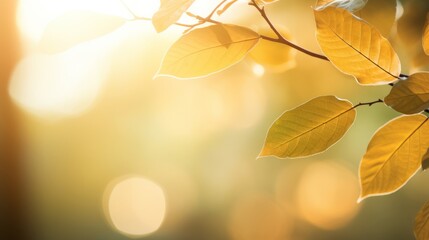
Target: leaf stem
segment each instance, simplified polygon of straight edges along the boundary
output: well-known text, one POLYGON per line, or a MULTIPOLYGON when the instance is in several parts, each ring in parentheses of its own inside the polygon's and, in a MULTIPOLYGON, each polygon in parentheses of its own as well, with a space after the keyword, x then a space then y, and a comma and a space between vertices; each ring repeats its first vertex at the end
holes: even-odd
POLYGON ((295 44, 284 38, 271 21, 268 17, 267 15, 264 7, 259 7, 255 0, 251 0, 251 2, 249 2, 249 5, 253 6, 258 10, 260 14, 275 34, 276 34, 277 38, 273 38, 266 36, 261 36, 262 39, 287 45, 293 48, 310 56, 321 59, 326 61, 330 61, 326 56, 312 52, 295 44))
POLYGON ((362 103, 361 102, 354 106, 353 108, 356 108, 362 106, 371 106, 377 103, 383 103, 384 101, 380 99, 378 99, 378 100, 370 102, 366 102, 362 103))

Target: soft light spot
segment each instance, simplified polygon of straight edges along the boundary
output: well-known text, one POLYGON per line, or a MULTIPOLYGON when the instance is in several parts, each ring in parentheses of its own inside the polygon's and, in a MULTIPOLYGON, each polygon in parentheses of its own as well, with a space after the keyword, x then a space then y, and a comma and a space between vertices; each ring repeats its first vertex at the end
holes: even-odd
POLYGON ((107 216, 114 228, 125 235, 136 237, 150 234, 158 230, 164 219, 166 208, 165 196, 163 191, 158 185, 153 182, 141 177, 129 177, 112 185, 112 187, 108 187, 105 196, 105 209, 107 216))
POLYGON ((351 171, 334 163, 324 162, 319 162, 311 165, 306 168, 298 184, 297 195, 297 204, 299 215, 308 222, 320 228, 328 230, 332 230, 340 228, 346 225, 358 212, 359 206, 356 202, 359 194, 359 186, 358 181, 351 171))
POLYGON ((253 64, 252 69, 253 74, 258 77, 262 77, 265 73, 265 69, 262 65, 258 64, 253 64))
POLYGON ((95 101, 106 75, 102 59, 94 56, 81 57, 79 52, 70 52, 65 54, 48 56, 49 55, 31 55, 21 61, 17 66, 14 71, 9 88, 9 92, 14 101, 27 111, 39 116, 60 117, 80 114, 91 107, 95 101))

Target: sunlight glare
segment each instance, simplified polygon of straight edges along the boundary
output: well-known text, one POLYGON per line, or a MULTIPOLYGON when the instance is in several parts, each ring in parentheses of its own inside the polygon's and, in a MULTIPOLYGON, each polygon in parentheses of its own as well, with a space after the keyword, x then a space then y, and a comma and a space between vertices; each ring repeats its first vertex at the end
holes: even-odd
POLYGON ((69 11, 78 10, 94 11, 96 12, 110 14, 129 18, 130 14, 122 4, 120 0, 75 0, 71 1, 67 0, 20 0, 17 11, 17 23, 20 31, 25 41, 29 42, 34 45, 38 43, 42 35, 44 30, 49 22, 69 11))
POLYGON ((106 72, 102 65, 103 63, 98 57, 91 56, 75 61, 80 52, 70 52, 66 54, 56 55, 31 55, 21 61, 14 70, 9 88, 9 93, 14 101, 26 110, 36 115, 47 115, 53 117, 57 117, 80 114, 92 106, 98 95, 104 79, 106 78, 106 72))

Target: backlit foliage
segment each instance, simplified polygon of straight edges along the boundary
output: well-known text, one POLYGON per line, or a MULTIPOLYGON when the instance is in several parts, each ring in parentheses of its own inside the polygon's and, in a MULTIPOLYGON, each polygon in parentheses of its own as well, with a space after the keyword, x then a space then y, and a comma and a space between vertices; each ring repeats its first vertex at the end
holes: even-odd
MULTIPOLYGON (((202 77, 218 72, 239 62, 248 54, 259 64, 269 67, 295 61, 294 56, 295 51, 299 51, 310 56, 331 62, 340 71, 355 78, 360 85, 391 85, 392 89, 389 94, 371 102, 354 104, 333 96, 325 96, 317 97, 297 107, 282 114, 269 129, 260 157, 267 156, 275 156, 281 158, 293 158, 304 157, 323 152, 340 140, 353 124, 359 107, 382 103, 403 115, 392 120, 377 130, 370 142, 361 162, 359 173, 361 186, 360 200, 370 196, 390 194, 405 185, 418 170, 429 168, 429 123, 427 115, 429 111, 429 72, 417 71, 406 74, 401 73, 401 63, 392 43, 388 40, 397 17, 397 2, 393 0, 318 0, 313 7, 316 30, 316 38, 324 55, 312 52, 292 42, 290 36, 271 22, 265 10, 266 5, 275 5, 277 0, 249 0, 248 5, 258 11, 269 28, 258 31, 242 26, 222 22, 215 20, 239 0, 217 0, 218 4, 208 16, 200 16, 186 11, 195 0, 161 0, 161 6, 152 19, 134 16, 135 20, 151 20, 157 32, 161 32, 174 25, 186 28, 183 33, 167 52, 160 66, 157 76, 163 75, 181 79, 202 77), (191 24, 180 22, 181 17, 185 14, 194 19, 195 23, 191 24), (387 17, 380 18, 376 11, 381 8, 386 9, 387 17)), ((75 45, 113 31, 125 23, 125 19, 92 13, 76 14, 70 13, 55 20, 49 25, 42 39, 41 45, 43 50, 50 53, 60 52, 75 45), (60 29, 66 29, 67 33, 63 36, 53 35, 60 29), (110 22, 102 28, 98 27, 99 22, 110 22), (56 45, 48 44, 57 41, 56 45)), ((407 44, 414 58, 411 63, 402 63, 419 68, 423 53, 429 54, 429 23, 424 7, 416 10, 419 14, 414 15, 408 11, 404 12, 403 19, 417 19, 415 25, 406 25, 410 22, 398 22, 398 34, 407 44)), ((427 203, 417 216, 414 230, 417 239, 429 239, 429 208, 427 203)))

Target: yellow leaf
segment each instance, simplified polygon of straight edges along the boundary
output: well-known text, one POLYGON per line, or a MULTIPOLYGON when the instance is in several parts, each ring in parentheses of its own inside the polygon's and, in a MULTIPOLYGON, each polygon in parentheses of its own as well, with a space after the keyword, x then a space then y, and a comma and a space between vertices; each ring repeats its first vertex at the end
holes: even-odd
MULTIPOLYGON (((270 41, 263 39, 261 39, 255 47, 249 52, 249 56, 252 60, 270 70, 278 72, 282 72, 290 69, 296 66, 295 56, 297 51, 293 48, 289 46, 282 44, 270 41)), ((258 31, 259 34, 275 38, 276 36, 270 28, 266 27, 259 30, 258 31)), ((281 27, 277 27, 277 28, 285 39, 291 40, 291 36, 287 30, 281 27)))
POLYGON ((74 11, 65 14, 55 19, 49 23, 43 34, 40 44, 41 50, 47 53, 57 53, 68 49, 83 42, 96 38, 109 33, 115 30, 121 26, 126 22, 126 19, 117 16, 113 16, 94 12, 80 11, 74 11))
POLYGON ((321 10, 327 7, 333 7, 342 8, 352 12, 356 11, 364 7, 368 0, 317 0, 315 9, 317 10, 321 10))
POLYGON ((348 101, 339 99, 334 96, 323 96, 314 99, 296 108, 286 112, 275 121, 268 132, 265 143, 260 156, 275 156, 283 158, 290 157, 290 158, 307 156, 316 154, 324 151, 337 142, 348 130, 354 121, 356 115, 356 111, 352 104, 348 101))
POLYGON ((426 136, 429 131, 429 124, 427 117, 420 115, 401 116, 389 122, 377 131, 371 140, 368 146, 367 151, 361 162, 360 169, 361 192, 360 201, 369 196, 389 194, 401 188, 417 171, 421 165, 423 156, 429 147, 429 138, 426 136))
POLYGON ((426 20, 426 24, 424 30, 422 42, 423 42, 423 47, 424 51, 428 56, 429 54, 429 15, 428 13, 426 20))
POLYGON ((421 112, 429 107, 429 72, 419 72, 411 75, 407 80, 401 81, 394 85, 394 86, 389 94, 385 99, 385 103, 397 111, 406 114, 413 114, 421 112))
POLYGON ((232 25, 217 24, 211 26, 194 30, 183 36, 171 46, 163 60, 158 76, 171 76, 179 78, 190 78, 199 77, 214 73, 226 68, 242 60, 249 50, 253 48, 260 38, 259 34, 249 29, 243 27, 232 25))
POLYGON ((429 239, 429 202, 428 202, 424 204, 424 205, 420 210, 416 216, 414 226, 414 234, 416 239, 419 240, 425 240, 429 239))
POLYGON ((320 46, 325 54, 338 69, 347 74, 352 75, 356 78, 359 83, 366 85, 374 85, 385 84, 396 80, 400 73, 401 67, 399 59, 396 53, 388 41, 373 27, 362 20, 357 18, 344 9, 329 7, 321 11, 314 11, 317 28, 317 38, 320 46))
POLYGON ((162 32, 177 21, 183 14, 192 4, 195 0, 161 0, 161 4, 160 9, 153 15, 152 22, 157 32, 162 32))
POLYGON ((396 0, 370 0, 362 9, 354 13, 357 16, 363 19, 371 24, 381 32, 385 37, 389 36, 393 25, 395 21, 397 8, 397 4, 396 0))

